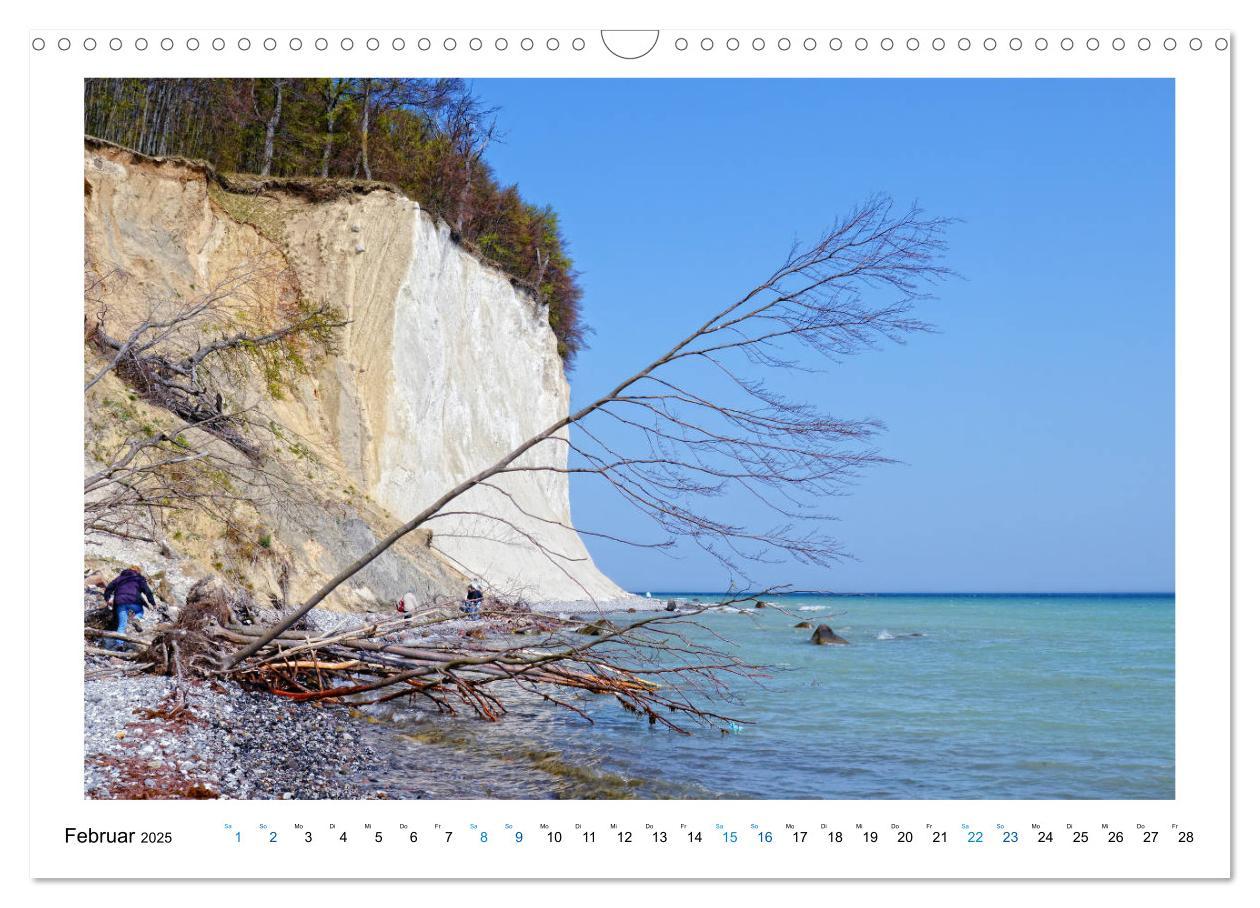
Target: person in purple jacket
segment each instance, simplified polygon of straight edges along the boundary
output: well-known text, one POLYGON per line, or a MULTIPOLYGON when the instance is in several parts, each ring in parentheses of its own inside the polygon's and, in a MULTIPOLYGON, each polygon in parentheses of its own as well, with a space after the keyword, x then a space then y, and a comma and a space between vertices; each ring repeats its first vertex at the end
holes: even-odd
MULTIPOLYGON (((112 602, 116 624, 116 633, 126 634, 132 615, 138 616, 143 615, 145 600, 151 606, 155 606, 154 594, 138 565, 131 565, 106 586, 104 596, 106 603, 112 602)), ((122 640, 110 639, 105 642, 106 647, 125 651, 126 645, 122 640)))

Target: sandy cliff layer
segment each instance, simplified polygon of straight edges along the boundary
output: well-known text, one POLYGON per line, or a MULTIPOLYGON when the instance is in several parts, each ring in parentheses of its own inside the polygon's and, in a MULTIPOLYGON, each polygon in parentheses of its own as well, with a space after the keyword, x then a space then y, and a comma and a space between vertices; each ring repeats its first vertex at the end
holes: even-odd
MULTIPOLYGON (((280 465, 303 486, 300 502, 260 505, 259 522, 274 532, 291 560, 295 595, 312 589, 382 534, 567 411, 568 387, 545 312, 504 276, 452 242, 448 230, 408 199, 388 190, 346 193, 322 202, 279 189, 248 196, 226 191, 194 164, 152 159, 90 141, 85 152, 85 257, 97 271, 119 268, 127 277, 108 286, 106 303, 114 323, 137 319, 153 299, 195 296, 234 271, 249 267, 261 275, 248 290, 258 306, 274 305, 295 292, 312 303, 335 305, 349 320, 335 354, 320 361, 285 394, 269 393, 261 375, 235 378, 231 404, 272 418, 311 455, 280 465)), ((340 604, 394 600, 406 592, 452 592, 468 577, 531 599, 604 601, 625 595, 597 569, 570 523, 567 477, 547 470, 512 475, 459 499, 449 509, 462 515, 439 518, 409 542, 339 595, 340 604)), ((126 391, 113 378, 88 395, 88 438, 110 432, 108 410, 126 391)), ((184 536, 188 554, 205 562, 226 557, 210 526, 184 536)), ((529 465, 559 467, 567 461, 563 444, 549 441, 528 456, 529 465)), ((255 563, 239 567, 252 583, 267 586, 269 574, 255 563)))

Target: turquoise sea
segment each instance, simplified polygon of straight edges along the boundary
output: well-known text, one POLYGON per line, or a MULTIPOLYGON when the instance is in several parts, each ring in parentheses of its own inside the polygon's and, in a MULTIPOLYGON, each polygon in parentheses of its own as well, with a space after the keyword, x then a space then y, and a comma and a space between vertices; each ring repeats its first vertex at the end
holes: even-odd
MULTIPOLYGON (((1174 797, 1174 598, 1170 595, 796 595, 768 597, 779 609, 704 614, 698 620, 733 647, 742 660, 773 669, 760 681, 739 681, 722 709, 741 718, 726 734, 707 728, 685 737, 652 727, 604 699, 587 703, 597 721, 593 727, 565 712, 529 701, 514 704, 512 717, 500 723, 423 719, 403 713, 392 714, 389 768, 371 782, 398 797, 628 797, 886 799, 1168 799, 1174 797), (809 631, 792 627, 801 620, 828 623, 850 646, 810 646, 809 631)), ((656 593, 657 598, 712 601, 717 597, 656 593)))

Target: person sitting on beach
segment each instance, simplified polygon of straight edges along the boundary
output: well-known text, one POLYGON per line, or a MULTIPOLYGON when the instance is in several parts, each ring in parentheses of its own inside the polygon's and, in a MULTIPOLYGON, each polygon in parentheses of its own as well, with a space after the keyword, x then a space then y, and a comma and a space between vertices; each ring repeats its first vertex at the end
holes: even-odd
POLYGON ((467 589, 466 596, 462 609, 465 613, 475 618, 479 617, 479 608, 484 597, 482 591, 475 586, 470 584, 467 589))
MULTIPOLYGON (((104 593, 105 601, 108 605, 112 601, 117 633, 126 635, 132 615, 143 616, 145 600, 151 607, 156 605, 153 592, 138 565, 131 565, 106 586, 104 593)), ((106 641, 106 646, 112 649, 125 650, 127 645, 121 640, 111 639, 106 641)))

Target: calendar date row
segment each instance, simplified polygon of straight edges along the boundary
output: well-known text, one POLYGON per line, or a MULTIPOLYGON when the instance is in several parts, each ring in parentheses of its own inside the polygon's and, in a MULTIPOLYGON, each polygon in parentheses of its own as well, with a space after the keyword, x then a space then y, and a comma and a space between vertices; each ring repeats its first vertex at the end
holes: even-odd
POLYGON ((233 843, 295 844, 440 845, 564 845, 665 846, 669 845, 770 846, 939 846, 956 844, 972 846, 1059 845, 1192 845, 1196 843, 1195 831, 1173 825, 1167 828, 1113 828, 1033 827, 1017 829, 1004 827, 974 828, 965 823, 957 827, 891 828, 793 828, 726 827, 722 824, 688 826, 627 828, 609 824, 596 828, 575 824, 571 829, 542 825, 516 828, 513 824, 443 826, 439 823, 421 828, 402 823, 389 826, 302 825, 272 826, 263 823, 241 828, 226 823, 223 828, 233 843))

